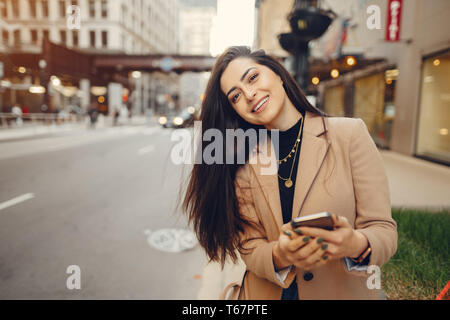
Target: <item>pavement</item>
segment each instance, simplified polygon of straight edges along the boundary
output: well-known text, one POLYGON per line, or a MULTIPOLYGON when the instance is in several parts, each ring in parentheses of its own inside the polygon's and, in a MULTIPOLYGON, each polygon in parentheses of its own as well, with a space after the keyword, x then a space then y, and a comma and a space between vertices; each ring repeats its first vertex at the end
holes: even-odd
MULTIPOLYGON (((46 135, 68 132, 78 129, 86 129, 89 125, 89 119, 87 116, 83 121, 69 122, 65 122, 58 124, 54 123, 48 124, 41 124, 25 123, 20 127, 14 126, 6 128, 4 127, 0 127, 0 142, 8 140, 14 140, 39 137, 46 135)), ((152 123, 156 123, 156 118, 149 119, 144 116, 136 116, 119 122, 119 125, 142 125, 152 123)), ((99 117, 95 127, 97 129, 112 127, 112 117, 104 117, 99 117)))
MULTIPOLYGON (((380 150, 389 181, 391 196, 392 207, 415 208, 433 210, 438 210, 442 208, 450 208, 450 167, 438 164, 390 151, 380 150)), ((196 298, 200 300, 213 300, 218 298, 224 287, 231 282, 240 281, 245 271, 245 264, 240 260, 235 265, 228 261, 222 270, 218 263, 206 263, 203 270, 201 284, 196 298)), ((86 122, 55 125, 25 126, 21 128, 0 129, 0 141, 12 140, 26 138, 31 138, 54 133, 68 131, 86 126, 86 122)), ((153 118, 137 117, 130 120, 126 125, 142 125, 157 121, 153 118)), ((105 118, 97 123, 97 128, 105 128, 111 125, 111 119, 105 118)))

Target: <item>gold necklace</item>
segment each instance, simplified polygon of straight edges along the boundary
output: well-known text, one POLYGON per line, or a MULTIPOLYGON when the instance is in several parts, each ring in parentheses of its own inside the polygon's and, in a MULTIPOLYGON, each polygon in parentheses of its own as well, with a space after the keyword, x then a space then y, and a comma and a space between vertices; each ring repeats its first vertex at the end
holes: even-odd
POLYGON ((302 130, 303 124, 303 118, 302 116, 299 132, 296 141, 295 140, 294 146, 287 156, 281 160, 279 160, 279 164, 283 163, 281 162, 286 162, 286 159, 291 157, 291 153, 294 152, 294 157, 290 172, 289 178, 285 178, 281 177, 278 173, 278 177, 284 181, 285 181, 284 185, 288 188, 292 187, 293 183, 291 179, 294 166, 295 165, 296 155, 298 149, 298 145, 300 141, 300 135, 302 130))

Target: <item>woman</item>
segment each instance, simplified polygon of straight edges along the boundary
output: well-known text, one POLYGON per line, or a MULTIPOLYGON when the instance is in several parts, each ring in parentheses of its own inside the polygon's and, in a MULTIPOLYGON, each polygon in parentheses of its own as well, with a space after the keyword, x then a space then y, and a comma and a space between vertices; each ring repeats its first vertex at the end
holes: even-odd
MULTIPOLYGON (((329 118, 309 103, 296 83, 282 65, 261 50, 252 52, 247 47, 231 47, 218 58, 207 86, 201 112, 202 133, 211 128, 219 129, 226 137, 226 129, 279 129, 278 144, 275 133, 269 133, 267 140, 259 139, 254 146, 246 139, 244 145, 235 142, 233 151, 245 155, 245 164, 233 163, 194 164, 183 205, 199 239, 210 260, 225 263, 226 258, 237 259, 236 248, 247 268, 239 299, 378 299, 380 291, 376 279, 379 269, 367 266, 374 265, 380 267, 395 253, 397 245, 396 223, 392 218, 387 180, 379 154, 362 120, 346 118, 329 118), (289 222, 296 217, 326 211, 333 215, 335 226, 333 231, 303 227, 293 230, 289 222), (263 170, 267 163, 276 161, 278 169, 269 174, 263 170)), ((223 138, 223 149, 230 153, 230 148, 223 138)))

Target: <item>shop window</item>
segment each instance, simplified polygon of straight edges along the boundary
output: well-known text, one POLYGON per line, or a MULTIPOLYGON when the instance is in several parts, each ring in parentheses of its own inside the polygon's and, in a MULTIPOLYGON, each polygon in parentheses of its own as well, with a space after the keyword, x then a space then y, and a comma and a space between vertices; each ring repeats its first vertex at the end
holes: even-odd
POLYGON ((379 146, 388 147, 388 141, 386 138, 390 133, 390 125, 386 125, 394 120, 385 116, 385 77, 384 73, 378 73, 355 80, 354 89, 353 116, 355 118, 361 118, 365 123, 373 139, 379 146), (389 133, 385 133, 388 128, 389 133))
POLYGON ((449 133, 450 127, 450 80, 448 76, 450 73, 450 51, 444 54, 438 55, 424 60, 421 81, 420 108, 416 149, 416 155, 441 161, 450 165, 450 137, 449 133))
POLYGON ((324 99, 324 106, 323 108, 324 112, 331 116, 345 116, 344 99, 345 90, 343 85, 336 86, 330 87, 325 90, 324 99))

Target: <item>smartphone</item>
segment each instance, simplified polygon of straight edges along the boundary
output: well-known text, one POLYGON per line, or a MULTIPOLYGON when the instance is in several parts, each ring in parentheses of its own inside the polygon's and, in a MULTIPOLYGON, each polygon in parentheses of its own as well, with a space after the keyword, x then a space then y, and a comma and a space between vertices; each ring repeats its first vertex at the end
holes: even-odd
POLYGON ((332 217, 330 213, 326 212, 319 212, 321 213, 317 213, 299 217, 296 218, 291 221, 291 224, 293 228, 304 227, 302 226, 321 228, 328 230, 333 230, 334 225, 332 217))

